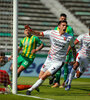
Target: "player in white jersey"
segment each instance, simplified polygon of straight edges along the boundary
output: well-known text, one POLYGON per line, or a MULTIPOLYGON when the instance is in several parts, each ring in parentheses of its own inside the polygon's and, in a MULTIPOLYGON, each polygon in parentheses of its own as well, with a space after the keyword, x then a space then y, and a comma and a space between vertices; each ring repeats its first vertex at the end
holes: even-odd
MULTIPOLYGON (((89 33, 83 34, 77 37, 77 38, 74 43, 75 45, 80 42, 81 42, 81 47, 77 54, 76 58, 76 62, 74 62, 74 64, 70 74, 69 75, 68 80, 67 78, 68 83, 67 88, 66 86, 65 90, 69 90, 71 87, 71 82, 75 74, 76 71, 76 76, 78 78, 83 74, 90 63, 90 26, 89 28, 89 33), (78 67, 78 71, 75 70, 77 70, 78 67)), ((70 49, 69 47, 68 51, 70 49)))
POLYGON ((51 48, 50 53, 49 53, 47 58, 44 64, 41 69, 39 76, 39 80, 29 89, 28 90, 26 93, 28 95, 32 94, 31 93, 31 91, 32 91, 41 85, 47 77, 52 75, 56 73, 56 71, 62 67, 64 63, 67 50, 67 49, 70 44, 75 54, 75 51, 73 39, 71 36, 66 33, 65 32, 65 31, 67 27, 67 21, 59 21, 58 26, 59 27, 59 31, 55 30, 50 30, 42 32, 37 32, 32 30, 32 32, 30 33, 40 36, 46 36, 50 38, 51 44, 51 48))

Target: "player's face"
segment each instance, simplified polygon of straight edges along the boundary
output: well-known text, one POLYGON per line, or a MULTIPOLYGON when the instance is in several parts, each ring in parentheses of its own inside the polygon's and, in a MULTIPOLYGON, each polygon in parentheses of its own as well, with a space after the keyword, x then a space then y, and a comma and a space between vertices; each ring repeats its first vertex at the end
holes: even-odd
POLYGON ((29 29, 25 29, 24 32, 24 33, 26 36, 30 36, 31 35, 29 31, 29 29))
POLYGON ((59 22, 60 21, 66 20, 66 17, 62 16, 59 18, 59 22))
POLYGON ((63 33, 65 33, 67 26, 68 25, 64 22, 65 23, 62 23, 58 26, 59 30, 63 33))

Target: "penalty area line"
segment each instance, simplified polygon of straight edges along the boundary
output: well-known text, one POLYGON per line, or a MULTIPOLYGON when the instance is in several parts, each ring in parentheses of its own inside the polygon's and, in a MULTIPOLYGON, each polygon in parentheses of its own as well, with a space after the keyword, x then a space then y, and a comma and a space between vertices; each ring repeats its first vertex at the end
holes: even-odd
POLYGON ((47 100, 53 100, 55 99, 43 98, 35 96, 27 95, 19 94, 15 94, 19 96, 30 97, 38 99, 47 100))

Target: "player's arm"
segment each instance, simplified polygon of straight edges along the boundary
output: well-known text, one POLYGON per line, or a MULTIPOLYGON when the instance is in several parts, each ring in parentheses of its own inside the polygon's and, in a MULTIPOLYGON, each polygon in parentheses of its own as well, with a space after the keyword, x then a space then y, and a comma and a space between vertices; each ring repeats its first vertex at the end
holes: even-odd
POLYGON ((79 43, 79 40, 77 38, 74 42, 75 45, 79 43))
POLYGON ((31 53, 35 53, 41 50, 44 46, 43 42, 37 49, 33 49, 31 52, 31 53))
POLYGON ((73 39, 73 37, 70 42, 69 50, 71 46, 71 48, 73 53, 74 59, 75 62, 76 60, 76 50, 75 45, 73 39))
POLYGON ((40 32, 38 31, 33 30, 29 32, 32 34, 38 36, 44 36, 43 33, 44 32, 40 32))
POLYGON ((43 42, 36 50, 36 52, 40 50, 41 50, 44 46, 43 42))
POLYGON ((22 49, 22 47, 18 47, 18 54, 22 49))
POLYGON ((29 32, 34 35, 39 36, 43 36, 43 32, 36 31, 31 29, 29 26, 30 25, 25 25, 25 29, 29 29, 29 32))
POLYGON ((76 49, 74 45, 72 48, 72 49, 74 60, 75 62, 76 60, 76 49))
MULTIPOLYGON (((77 38, 74 42, 74 46, 75 45, 79 43, 79 40, 77 38)), ((71 48, 70 44, 69 47, 68 47, 66 55, 67 55, 71 48)))

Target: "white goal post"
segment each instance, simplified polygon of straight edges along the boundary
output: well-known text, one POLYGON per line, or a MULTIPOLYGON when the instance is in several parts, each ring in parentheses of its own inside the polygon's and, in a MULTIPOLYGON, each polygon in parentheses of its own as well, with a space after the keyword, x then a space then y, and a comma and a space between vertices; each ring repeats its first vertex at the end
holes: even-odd
POLYGON ((18 29, 18 0, 13 0, 13 71, 12 84, 12 93, 15 94, 17 93, 17 51, 18 47, 17 49, 18 45, 17 39, 18 35, 17 37, 18 29))

